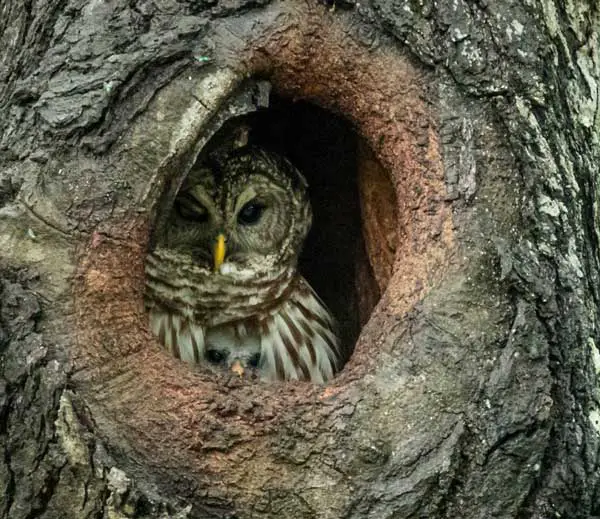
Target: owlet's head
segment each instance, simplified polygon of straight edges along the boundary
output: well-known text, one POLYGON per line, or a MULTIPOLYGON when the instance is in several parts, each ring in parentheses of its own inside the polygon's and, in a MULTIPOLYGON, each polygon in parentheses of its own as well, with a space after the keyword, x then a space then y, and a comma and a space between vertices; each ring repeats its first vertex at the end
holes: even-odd
POLYGON ((175 200, 173 208, 158 240, 160 246, 191 255, 196 264, 217 270, 229 263, 242 267, 279 266, 295 265, 303 243, 311 225, 312 217, 305 179, 291 163, 279 155, 251 146, 232 151, 227 156, 196 164, 184 182, 175 200))

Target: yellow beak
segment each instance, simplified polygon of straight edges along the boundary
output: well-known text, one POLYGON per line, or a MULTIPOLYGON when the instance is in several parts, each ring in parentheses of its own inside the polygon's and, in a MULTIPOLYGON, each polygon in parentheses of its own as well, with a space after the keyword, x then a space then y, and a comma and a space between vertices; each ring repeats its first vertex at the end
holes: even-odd
POLYGON ((230 370, 240 376, 243 376, 244 372, 244 368, 239 360, 235 360, 232 365, 230 370))
POLYGON ((215 271, 218 271, 223 263, 225 258, 226 252, 225 238, 223 234, 219 234, 214 248, 214 265, 215 271))

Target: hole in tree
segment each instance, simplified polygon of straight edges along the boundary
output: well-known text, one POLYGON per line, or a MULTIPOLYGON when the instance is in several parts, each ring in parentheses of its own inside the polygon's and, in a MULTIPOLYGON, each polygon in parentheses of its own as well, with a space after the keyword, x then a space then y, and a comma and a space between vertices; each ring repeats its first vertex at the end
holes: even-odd
POLYGON ((228 120, 206 145, 197 159, 201 161, 215 150, 243 134, 248 143, 285 156, 306 177, 313 215, 313 223, 300 255, 298 269, 325 303, 338 322, 343 350, 343 364, 350 358, 362 326, 366 323, 389 279, 396 246, 396 202, 391 182, 366 145, 345 119, 308 102, 294 102, 272 94, 269 108, 228 120))

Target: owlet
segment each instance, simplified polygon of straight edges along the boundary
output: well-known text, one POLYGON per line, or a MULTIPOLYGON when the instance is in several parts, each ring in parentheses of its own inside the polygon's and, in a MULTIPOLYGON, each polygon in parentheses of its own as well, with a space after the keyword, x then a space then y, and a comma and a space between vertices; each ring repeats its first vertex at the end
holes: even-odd
POLYGON ((178 358, 189 363, 209 363, 233 370, 240 374, 256 372, 264 380, 306 380, 320 383, 331 379, 340 367, 340 343, 333 318, 321 300, 297 270, 298 257, 313 219, 305 179, 289 161, 279 155, 246 145, 208 163, 196 164, 180 189, 166 223, 158 233, 156 246, 148 256, 146 264, 146 304, 149 311, 151 328, 165 348, 178 358))

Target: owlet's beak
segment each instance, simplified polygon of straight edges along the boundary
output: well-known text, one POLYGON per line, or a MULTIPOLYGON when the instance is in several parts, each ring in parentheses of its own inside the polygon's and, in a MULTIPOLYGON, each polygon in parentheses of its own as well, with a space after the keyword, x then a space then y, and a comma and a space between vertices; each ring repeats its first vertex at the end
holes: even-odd
POLYGON ((214 259, 214 269, 218 272, 220 268, 224 261, 226 253, 225 237, 221 232, 217 237, 216 243, 214 247, 213 255, 214 259))
POLYGON ((231 366, 231 370, 235 373, 240 376, 243 376, 244 372, 244 368, 240 360, 235 360, 231 366))

